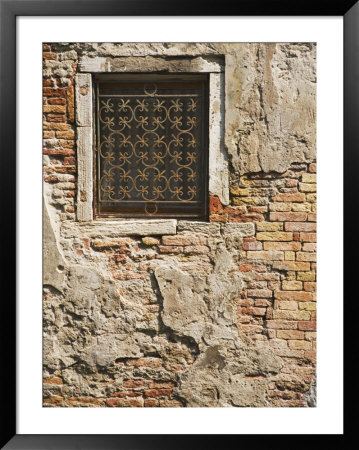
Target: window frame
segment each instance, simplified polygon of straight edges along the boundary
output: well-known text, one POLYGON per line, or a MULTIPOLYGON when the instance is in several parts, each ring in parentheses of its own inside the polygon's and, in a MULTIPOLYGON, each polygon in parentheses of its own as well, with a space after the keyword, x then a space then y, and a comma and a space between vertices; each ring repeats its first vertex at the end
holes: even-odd
MULTIPOLYGON (((75 77, 75 112, 77 131, 77 197, 76 220, 80 222, 105 224, 110 221, 122 222, 127 221, 132 223, 135 221, 128 218, 118 217, 95 217, 93 202, 94 198, 93 187, 96 178, 93 146, 96 136, 95 124, 93 120, 94 110, 94 84, 93 79, 96 75, 103 74, 134 73, 135 66, 138 74, 153 74, 158 68, 159 60, 161 67, 161 74, 165 72, 169 74, 181 72, 191 74, 207 74, 209 78, 209 90, 208 109, 209 113, 208 174, 207 205, 211 196, 217 196, 223 205, 229 205, 229 176, 227 151, 225 147, 225 104, 227 100, 225 93, 225 64, 224 55, 216 55, 216 57, 190 57, 185 55, 179 59, 161 56, 154 59, 153 66, 145 64, 146 57, 118 57, 110 58, 96 57, 92 58, 84 57, 80 59, 78 67, 79 71, 75 77), (127 70, 126 60, 130 62, 129 66, 132 70, 127 70), (185 70, 182 69, 185 62, 185 70)), ((172 218, 164 219, 156 219, 153 215, 151 218, 135 219, 144 223, 151 222, 171 223, 177 220, 172 218)))

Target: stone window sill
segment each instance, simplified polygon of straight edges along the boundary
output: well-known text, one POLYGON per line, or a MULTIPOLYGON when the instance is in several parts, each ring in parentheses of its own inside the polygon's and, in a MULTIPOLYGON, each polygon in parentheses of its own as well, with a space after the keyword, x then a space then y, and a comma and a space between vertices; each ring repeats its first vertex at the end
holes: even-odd
MULTIPOLYGON (((174 235, 177 231, 177 219, 145 219, 125 220, 102 219, 85 222, 75 222, 75 227, 91 237, 99 237, 142 236, 167 235, 174 235)), ((69 233, 73 233, 74 223, 68 224, 64 221, 62 230, 65 234, 69 233)))

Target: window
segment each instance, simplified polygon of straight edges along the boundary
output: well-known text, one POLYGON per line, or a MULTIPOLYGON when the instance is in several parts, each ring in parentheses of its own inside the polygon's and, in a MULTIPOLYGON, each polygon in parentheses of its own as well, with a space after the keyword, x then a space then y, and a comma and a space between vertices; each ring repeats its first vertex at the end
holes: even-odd
POLYGON ((208 220, 209 196, 217 196, 225 206, 229 201, 229 178, 227 153, 224 142, 225 111, 224 78, 224 59, 220 56, 151 58, 130 56, 118 58, 81 58, 75 81, 75 90, 77 138, 77 164, 78 168, 76 221, 92 224, 101 223, 102 227, 127 227, 129 234, 141 223, 148 234, 157 233, 159 224, 164 227, 175 226, 176 219, 199 220, 208 220), (131 114, 137 106, 136 115, 131 114), (164 72, 158 73, 159 68, 164 72))
POLYGON ((169 217, 203 219, 207 219, 208 167, 208 75, 135 75, 99 76, 95 79, 96 115, 95 167, 96 179, 94 194, 95 217, 147 217, 164 218, 169 217))

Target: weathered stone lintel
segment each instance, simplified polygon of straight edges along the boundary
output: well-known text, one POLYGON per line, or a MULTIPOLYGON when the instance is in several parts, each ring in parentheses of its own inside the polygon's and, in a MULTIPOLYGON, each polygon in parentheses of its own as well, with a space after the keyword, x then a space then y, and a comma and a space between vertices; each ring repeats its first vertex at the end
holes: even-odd
POLYGON ((161 219, 139 220, 119 220, 115 221, 103 220, 97 220, 87 223, 77 224, 76 230, 73 224, 68 225, 64 222, 62 229, 62 233, 67 236, 70 234, 76 234, 76 231, 80 231, 82 234, 92 238, 99 237, 103 238, 106 237, 131 236, 142 236, 165 235, 171 235, 176 234, 177 224, 177 219, 161 219))
POLYGON ((111 58, 105 57, 91 57, 85 56, 80 59, 79 64, 79 68, 80 72, 90 72, 94 73, 99 72, 156 72, 162 71, 175 72, 222 72, 225 68, 221 57, 185 57, 166 57, 162 56, 128 57, 115 57, 111 58))

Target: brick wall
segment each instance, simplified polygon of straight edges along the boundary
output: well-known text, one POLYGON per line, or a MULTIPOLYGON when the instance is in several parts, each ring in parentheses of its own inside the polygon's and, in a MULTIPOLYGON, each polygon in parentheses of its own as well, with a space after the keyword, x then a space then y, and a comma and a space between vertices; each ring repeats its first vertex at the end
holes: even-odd
MULTIPOLYGON (((185 272, 209 274, 213 267, 211 236, 188 229, 175 235, 165 236, 121 237, 81 235, 70 235, 62 232, 62 225, 74 223, 76 215, 76 127, 74 121, 74 82, 79 56, 76 50, 45 44, 43 48, 44 68, 43 91, 43 120, 44 190, 47 203, 51 209, 54 222, 59 224, 60 245, 64 256, 74 264, 95 264, 120 286, 120 293, 133 307, 137 316, 137 328, 147 336, 140 355, 119 357, 107 368, 85 368, 80 359, 67 362, 65 356, 57 362, 44 363, 44 406, 144 407, 169 407, 186 406, 186 402, 175 391, 178 381, 177 376, 192 366, 198 357, 199 351, 195 344, 184 339, 174 339, 158 321, 162 308, 158 289, 154 287, 150 271, 153 261, 176 262, 185 272), (77 368, 72 373, 69 368, 73 365, 77 368)), ((237 272, 241 275, 242 287, 237 296, 237 323, 239 332, 245 342, 254 341, 267 345, 282 362, 282 369, 276 373, 245 375, 249 380, 266 379, 267 404, 273 406, 308 406, 308 392, 315 375, 316 345, 316 163, 293 162, 286 172, 231 173, 230 204, 224 207, 216 196, 210 198, 210 221, 222 235, 226 224, 252 224, 253 233, 241 236, 235 260, 237 272)), ((67 345, 75 346, 76 341, 91 339, 91 324, 86 317, 67 311, 65 322, 62 295, 55 289, 44 287, 44 330, 53 336, 66 333, 67 345), (57 327, 57 320, 64 320, 64 327, 57 327)), ((115 305, 101 305, 101 310, 110 322, 115 305)), ((130 315, 125 320, 131 323, 130 315)))

